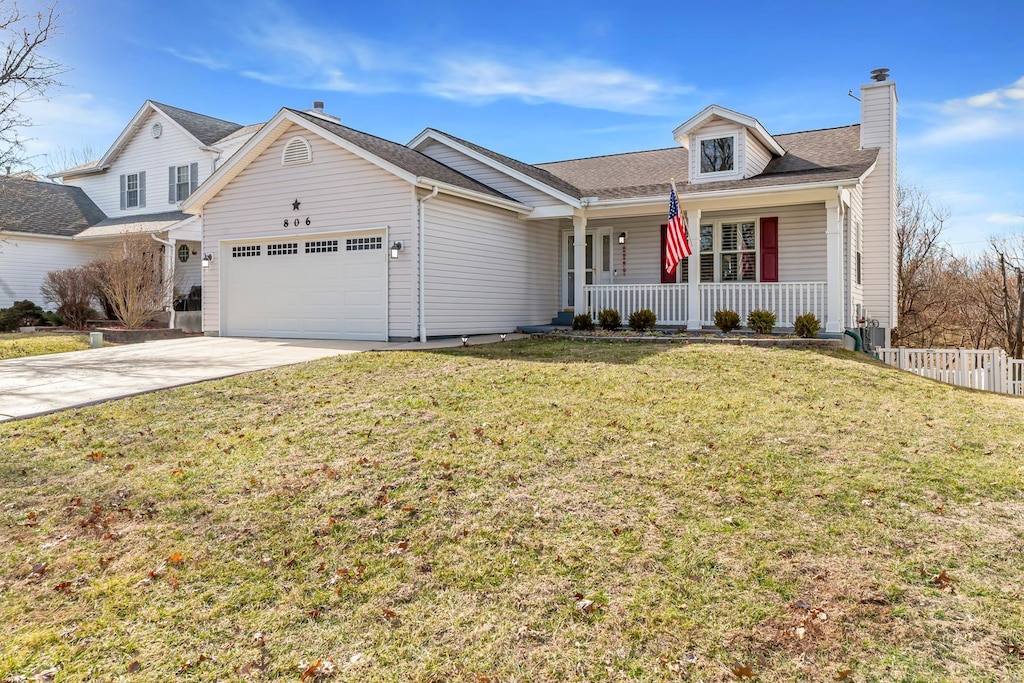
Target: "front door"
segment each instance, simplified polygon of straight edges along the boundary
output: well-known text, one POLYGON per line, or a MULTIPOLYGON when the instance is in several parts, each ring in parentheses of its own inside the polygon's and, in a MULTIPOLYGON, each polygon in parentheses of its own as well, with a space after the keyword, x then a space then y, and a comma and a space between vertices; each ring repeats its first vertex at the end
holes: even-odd
MULTIPOLYGON (((585 284, 611 284, 613 280, 612 228, 596 228, 586 232, 585 273, 585 284)), ((575 306, 575 287, 574 236, 571 232, 565 234, 563 244, 563 260, 565 276, 563 280, 563 307, 567 310, 573 310, 575 306)))

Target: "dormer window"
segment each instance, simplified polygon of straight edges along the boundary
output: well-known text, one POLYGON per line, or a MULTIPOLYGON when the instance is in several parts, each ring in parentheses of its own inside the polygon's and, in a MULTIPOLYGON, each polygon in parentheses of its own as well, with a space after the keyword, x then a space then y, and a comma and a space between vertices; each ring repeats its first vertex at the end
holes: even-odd
POLYGON ((703 138, 699 140, 700 162, 699 173, 702 175, 724 173, 733 173, 736 169, 736 160, 735 156, 736 138, 735 134, 726 136, 703 138))

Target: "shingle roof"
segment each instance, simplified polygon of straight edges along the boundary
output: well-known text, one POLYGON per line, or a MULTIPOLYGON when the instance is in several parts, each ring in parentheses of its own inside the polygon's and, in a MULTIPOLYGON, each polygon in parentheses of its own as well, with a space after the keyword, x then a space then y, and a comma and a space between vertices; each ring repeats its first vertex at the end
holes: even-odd
POLYGON ((859 177, 873 164, 877 156, 877 149, 860 150, 860 128, 858 124, 844 127, 776 135, 775 139, 786 151, 785 156, 773 158, 761 174, 746 179, 704 183, 688 183, 688 150, 679 147, 538 164, 542 168, 583 189, 586 194, 605 199, 619 199, 657 196, 667 194, 670 180, 674 177, 680 193, 692 193, 845 180, 859 177))
POLYGON ((152 233, 161 232, 177 223, 193 217, 180 211, 160 212, 162 213, 142 214, 112 218, 107 218, 88 228, 77 235, 79 239, 115 236, 130 233, 152 233))
POLYGON ((105 218, 104 214, 81 188, 50 183, 12 178, 0 177, 0 230, 44 235, 68 237, 74 236, 105 218))
POLYGON ((402 144, 355 130, 304 111, 288 109, 293 113, 350 142, 386 161, 416 176, 421 177, 510 201, 516 201, 508 196, 425 155, 402 144))
POLYGON ((539 166, 528 164, 442 131, 434 129, 430 129, 504 165, 543 183, 554 189, 576 198, 584 196, 577 187, 564 179, 539 166))
POLYGON ((242 125, 153 101, 153 104, 197 139, 205 145, 210 145, 242 128, 242 125))
POLYGON ((255 134, 258 130, 264 126, 265 122, 242 126, 237 130, 215 141, 217 145, 243 136, 255 134))

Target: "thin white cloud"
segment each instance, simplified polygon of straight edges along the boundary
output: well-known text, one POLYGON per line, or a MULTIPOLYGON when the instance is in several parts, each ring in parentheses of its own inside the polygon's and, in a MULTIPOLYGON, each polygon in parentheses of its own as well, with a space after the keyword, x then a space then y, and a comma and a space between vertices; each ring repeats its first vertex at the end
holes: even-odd
POLYGON ((503 99, 512 99, 531 104, 554 103, 575 107, 644 114, 662 114, 668 110, 668 104, 694 89, 666 82, 597 60, 581 60, 567 56, 501 57, 498 50, 457 51, 380 42, 339 31, 329 33, 299 21, 289 9, 271 4, 244 19, 228 34, 239 44, 226 43, 216 55, 196 50, 168 52, 180 59, 213 70, 232 69, 244 77, 281 87, 312 90, 363 93, 406 92, 477 104, 503 99))
POLYGON ((961 98, 951 99, 939 104, 928 107, 932 112, 930 127, 915 141, 927 145, 940 145, 1012 138, 1024 138, 1024 76, 1008 86, 961 98))
POLYGON ((999 225, 1019 225, 1024 224, 1024 215, 1017 215, 997 212, 989 214, 984 218, 987 222, 999 225))
POLYGON ((125 125, 123 113, 116 111, 89 93, 65 93, 46 100, 35 101, 25 105, 22 110, 34 124, 25 131, 26 151, 31 158, 33 165, 41 168, 49 166, 48 157, 63 150, 75 150, 89 147, 101 154, 106 151, 106 147, 125 125))

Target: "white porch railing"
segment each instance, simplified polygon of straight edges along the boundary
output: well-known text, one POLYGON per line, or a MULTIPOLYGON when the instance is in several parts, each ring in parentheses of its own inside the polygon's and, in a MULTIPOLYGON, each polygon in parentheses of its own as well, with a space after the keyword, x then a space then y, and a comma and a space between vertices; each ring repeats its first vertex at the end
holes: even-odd
POLYGON ((671 325, 686 325, 687 313, 687 284, 613 284, 611 285, 587 285, 583 288, 588 312, 595 320, 601 310, 610 308, 619 311, 624 324, 632 312, 645 308, 654 311, 660 324, 671 325))
POLYGON ((824 326, 827 319, 827 284, 823 282, 795 282, 791 283, 703 283, 699 286, 701 307, 701 325, 713 325, 716 310, 732 310, 739 314, 742 324, 745 325, 748 314, 753 310, 768 310, 776 313, 776 326, 781 327, 792 327, 797 316, 810 312, 814 313, 824 326))
POLYGON ((911 349, 902 348, 881 348, 876 350, 879 359, 891 366, 911 372, 920 376, 961 387, 1014 395, 1024 395, 1024 360, 1010 359, 1002 349, 981 350, 961 349, 911 349))

